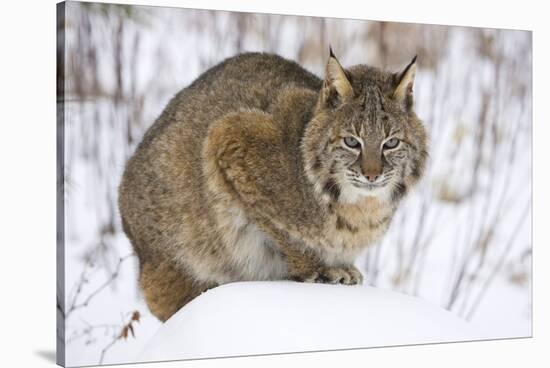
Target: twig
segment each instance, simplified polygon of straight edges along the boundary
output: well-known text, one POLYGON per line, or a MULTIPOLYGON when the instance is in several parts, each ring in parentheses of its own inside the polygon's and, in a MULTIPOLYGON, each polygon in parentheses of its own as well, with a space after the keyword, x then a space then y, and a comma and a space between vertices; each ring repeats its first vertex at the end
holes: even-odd
POLYGON ((507 244, 497 263, 493 268, 491 273, 484 283, 480 291, 472 304, 471 308, 466 315, 466 320, 471 320, 480 303, 485 295, 489 287, 497 274, 501 269, 508 254, 514 244, 515 240, 520 229, 527 217, 528 212, 531 207, 531 203, 529 201, 514 229, 512 235, 507 244))
POLYGON ((116 344, 116 343, 120 338, 120 336, 117 336, 106 346, 102 349, 99 362, 99 365, 102 365, 105 355, 110 348, 116 344))
POLYGON ((111 283, 116 279, 120 270, 122 263, 134 255, 134 252, 119 259, 114 271, 109 277, 108 279, 92 292, 88 296, 83 302, 77 303, 78 296, 80 295, 84 282, 83 283, 84 278, 82 277, 76 293, 72 303, 66 313, 67 318, 71 313, 80 308, 85 307, 89 304, 92 299, 102 291, 111 283))
POLYGON ((81 338, 85 336, 91 336, 93 331, 96 330, 100 329, 104 329, 106 332, 111 329, 114 330, 118 329, 120 327, 119 325, 111 324, 112 325, 106 324, 101 324, 97 325, 89 325, 79 332, 74 331, 70 338, 66 340, 66 344, 68 344, 81 338))
POLYGON ((114 336, 114 338, 102 349, 99 361, 99 365, 102 365, 106 354, 116 343, 118 341, 121 339, 127 339, 129 333, 135 338, 134 322, 139 323, 141 316, 138 310, 131 312, 131 316, 128 322, 118 327, 121 327, 120 333, 114 336))

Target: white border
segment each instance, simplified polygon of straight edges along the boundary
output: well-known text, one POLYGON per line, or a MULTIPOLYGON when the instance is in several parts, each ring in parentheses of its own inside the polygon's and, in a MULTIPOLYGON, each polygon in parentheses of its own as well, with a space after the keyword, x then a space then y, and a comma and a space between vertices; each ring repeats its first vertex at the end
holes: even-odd
MULTIPOLYGON (((1 162, 0 197, 1 230, 0 245, 0 337, 1 365, 9 367, 42 367, 54 364, 43 357, 55 349, 55 71, 55 1, 5 1, 0 12, 0 92, 0 158, 1 162)), ((530 339, 373 349, 338 352, 316 353, 150 364, 146 367, 290 367, 294 366, 341 367, 350 364, 363 367, 419 366, 426 367, 533 367, 547 365, 550 330, 548 288, 543 282, 550 279, 548 272, 550 242, 546 217, 550 202, 548 164, 550 135, 547 108, 550 98, 548 91, 550 62, 548 50, 548 14, 544 2, 526 1, 517 2, 466 0, 448 2, 412 0, 390 1, 360 1, 342 0, 329 2, 285 0, 263 1, 229 0, 165 0, 151 1, 135 0, 125 2, 137 4, 324 16, 533 30, 534 48, 534 291, 534 338, 530 339)))

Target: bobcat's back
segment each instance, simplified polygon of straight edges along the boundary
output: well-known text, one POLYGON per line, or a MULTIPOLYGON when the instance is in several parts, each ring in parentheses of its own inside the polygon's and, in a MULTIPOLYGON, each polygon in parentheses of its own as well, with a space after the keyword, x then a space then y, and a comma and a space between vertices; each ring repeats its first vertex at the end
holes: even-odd
POLYGON ((210 124, 226 114, 234 111, 253 109, 269 111, 281 91, 291 85, 308 89, 317 92, 321 85, 321 80, 297 64, 276 55, 260 53, 247 53, 230 58, 208 70, 174 97, 157 120, 146 133, 142 141, 127 164, 119 192, 119 205, 125 230, 132 242, 142 264, 152 257, 170 257, 180 253, 181 242, 191 240, 197 246, 196 252, 201 253, 200 244, 212 242, 207 233, 213 226, 204 193, 204 179, 202 173, 202 146, 210 124))

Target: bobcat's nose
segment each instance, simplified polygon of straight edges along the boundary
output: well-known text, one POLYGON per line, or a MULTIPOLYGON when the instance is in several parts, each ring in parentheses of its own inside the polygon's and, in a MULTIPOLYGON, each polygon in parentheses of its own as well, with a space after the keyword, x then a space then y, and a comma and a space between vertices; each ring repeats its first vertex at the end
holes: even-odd
POLYGON ((381 175, 376 175, 369 174, 365 175, 365 176, 367 180, 368 181, 372 183, 376 181, 380 176, 381 175))
POLYGON ((379 153, 374 151, 376 150, 372 149, 364 155, 361 164, 361 169, 362 173, 369 183, 374 183, 379 179, 383 172, 383 165, 382 160, 379 153))

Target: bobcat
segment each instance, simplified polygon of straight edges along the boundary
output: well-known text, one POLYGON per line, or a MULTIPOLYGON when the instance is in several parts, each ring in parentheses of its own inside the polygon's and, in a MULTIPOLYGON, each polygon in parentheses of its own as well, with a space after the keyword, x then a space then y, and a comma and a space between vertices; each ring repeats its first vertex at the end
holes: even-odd
POLYGON ((427 137, 422 123, 414 112, 412 88, 416 69, 416 57, 400 73, 391 73, 363 64, 344 69, 330 49, 324 81, 295 63, 273 54, 247 53, 230 58, 211 68, 175 96, 148 131, 127 164, 119 190, 119 204, 123 227, 137 254, 140 265, 139 283, 151 312, 163 322, 203 291, 225 283, 250 280, 290 280, 352 285, 362 283, 362 275, 352 264, 359 252, 382 237, 389 225, 400 200, 422 175, 427 155, 427 137))

